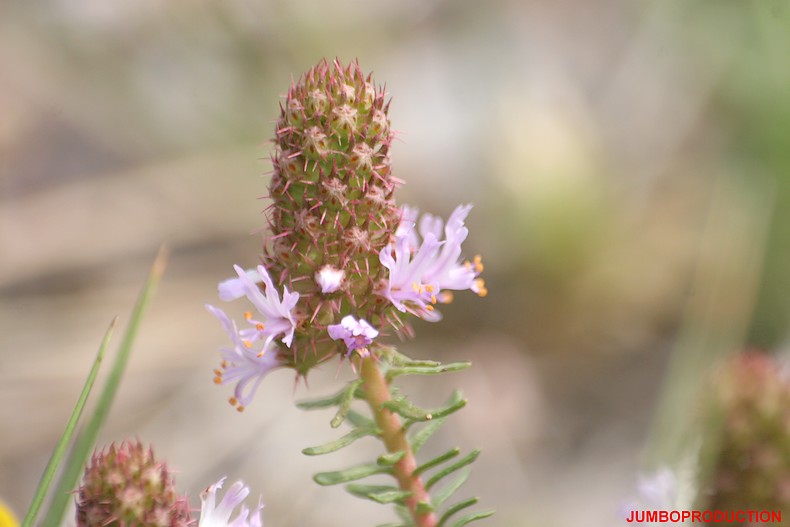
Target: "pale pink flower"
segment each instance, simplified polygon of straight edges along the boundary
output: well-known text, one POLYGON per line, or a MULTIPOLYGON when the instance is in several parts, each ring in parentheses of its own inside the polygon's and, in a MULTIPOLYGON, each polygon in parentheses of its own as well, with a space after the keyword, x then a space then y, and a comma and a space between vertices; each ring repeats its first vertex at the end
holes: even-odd
POLYGON ((260 502, 253 512, 242 503, 251 491, 240 481, 235 482, 225 493, 220 502, 216 503, 216 493, 222 486, 226 478, 222 477, 217 483, 210 486, 201 493, 201 514, 198 527, 262 527, 261 512, 263 506, 260 502), (238 505, 242 505, 239 513, 231 522, 231 516, 238 505))

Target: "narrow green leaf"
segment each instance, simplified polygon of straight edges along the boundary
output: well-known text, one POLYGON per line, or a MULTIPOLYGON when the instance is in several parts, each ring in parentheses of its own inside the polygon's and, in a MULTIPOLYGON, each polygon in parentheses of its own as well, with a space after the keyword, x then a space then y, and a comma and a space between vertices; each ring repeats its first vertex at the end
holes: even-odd
POLYGON ((442 527, 447 521, 450 517, 458 512, 475 504, 480 500, 476 496, 462 501, 455 504, 448 508, 445 512, 441 517, 437 526, 438 527, 442 527))
POLYGON ((363 485, 351 484, 346 487, 347 491, 354 495, 362 498, 366 498, 381 504, 398 503, 403 503, 404 500, 413 494, 409 491, 403 491, 395 487, 390 486, 368 485, 363 485))
POLYGON ((416 362, 436 362, 434 361, 416 361, 405 355, 399 352, 393 347, 382 347, 382 356, 386 359, 386 363, 394 365, 403 365, 410 364, 416 362))
POLYGON ((436 483, 444 477, 461 468, 470 464, 476 460, 480 453, 480 450, 475 450, 455 463, 443 469, 432 476, 426 483, 426 489, 429 489, 436 483))
POLYGON ((417 467, 414 471, 413 475, 418 475, 460 454, 460 448, 456 447, 449 450, 443 454, 417 467))
POLYGON ((410 511, 407 506, 400 504, 394 504, 394 510, 402 522, 406 525, 413 525, 413 518, 410 511))
POLYGON ((316 474, 313 478, 316 483, 325 486, 345 483, 363 478, 375 474, 391 473, 391 467, 382 467, 376 464, 366 464, 339 471, 325 472, 316 474))
POLYGON ((433 410, 427 410, 414 405, 404 397, 398 397, 384 403, 383 406, 392 411, 397 413, 406 419, 416 422, 421 421, 429 421, 446 416, 459 410, 467 404, 467 401, 461 397, 459 392, 454 392, 450 404, 444 407, 433 410))
POLYGON ((79 434, 71 450, 65 467, 59 479, 43 525, 61 525, 67 504, 71 496, 70 491, 75 488, 86 460, 94 447, 97 436, 106 419, 119 386, 144 314, 164 273, 168 257, 168 252, 164 244, 160 249, 149 272, 147 279, 139 294, 110 371, 98 399, 90 419, 79 434))
POLYGON ((37 490, 25 517, 22 523, 22 527, 32 527, 40 511, 42 504, 56 473, 58 467, 66 452, 67 447, 73 435, 85 406, 88 396, 94 384, 107 347, 118 319, 116 317, 112 321, 105 334, 83 387, 62 435, 54 450, 42 476, 37 490))
POLYGON ((415 509, 418 514, 427 514, 435 511, 434 506, 429 503, 430 502, 420 501, 416 503, 415 509))
POLYGON ((409 442, 415 455, 428 440, 442 425, 446 420, 446 418, 434 418, 413 435, 409 442))
POLYGON ((455 522, 452 527, 462 527, 474 521, 486 518, 491 516, 496 512, 493 510, 487 510, 483 511, 474 513, 462 517, 455 522))
POLYGON ((361 379, 349 383, 346 388, 341 394, 338 404, 339 408, 335 416, 330 422, 330 426, 333 428, 339 427, 345 419, 350 410, 351 404, 353 403, 356 391, 363 381, 361 379))
POLYGON ((384 454, 378 457, 377 464, 384 466, 391 466, 395 464, 399 461, 405 456, 405 452, 399 450, 399 452, 384 454))
POLYGON ((387 380, 389 381, 400 375, 435 375, 450 372, 460 371, 471 367, 471 362, 457 362, 455 363, 420 366, 399 366, 393 367, 387 370, 386 375, 387 380))
POLYGON ((376 429, 375 421, 353 410, 351 410, 347 413, 346 418, 350 424, 357 428, 365 428, 376 429))
POLYGON ((433 501, 436 507, 440 507, 444 503, 464 484, 470 475, 471 471, 467 470, 462 473, 450 483, 442 488, 441 490, 433 494, 433 501))
POLYGON ((337 406, 343 398, 347 396, 347 391, 352 390, 352 397, 360 397, 358 390, 362 383, 360 380, 356 380, 349 383, 336 393, 330 396, 297 402, 296 406, 303 410, 310 410, 328 408, 328 407, 337 406))
POLYGON ((309 456, 321 455, 337 451, 351 444, 355 441, 363 437, 377 434, 379 430, 373 429, 362 429, 358 428, 353 430, 340 438, 320 446, 310 447, 303 449, 302 453, 309 456))

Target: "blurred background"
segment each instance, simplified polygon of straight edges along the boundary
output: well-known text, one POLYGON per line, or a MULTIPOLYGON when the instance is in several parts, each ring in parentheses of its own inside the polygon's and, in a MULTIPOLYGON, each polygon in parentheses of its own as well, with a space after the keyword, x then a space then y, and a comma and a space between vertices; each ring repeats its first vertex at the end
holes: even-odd
POLYGON ((312 473, 347 466, 379 451, 374 441, 318 459, 303 457, 299 450, 337 437, 328 413, 303 413, 292 402, 332 391, 350 373, 329 363, 311 376, 309 390, 285 370, 269 375, 249 410, 240 416, 226 402, 231 389, 210 382, 226 335, 202 306, 215 300, 217 282, 232 275, 232 264, 253 265, 259 253, 270 144, 279 103, 290 82, 322 57, 358 60, 393 97, 390 116, 400 138, 392 148, 394 174, 405 181, 398 200, 445 216, 460 202, 474 202, 466 255, 483 254, 489 297, 458 294, 440 324, 418 323, 416 340, 400 345, 409 356, 474 361, 472 370, 437 380, 405 383, 417 401, 433 407, 459 386, 471 401, 433 445, 484 449, 464 492, 499 510, 489 526, 616 526, 619 505, 632 492, 638 474, 684 451, 683 427, 693 416, 695 389, 714 358, 749 346, 779 353, 787 344, 790 296, 790 5, 782 0, 558 2, 445 0, 359 1, 254 0, 196 1, 7 0, 0 5, 0 497, 22 515, 65 423, 108 322, 118 314, 123 327, 159 244, 168 242, 171 261, 145 323, 101 443, 139 437, 177 470, 178 487, 193 496, 223 475, 245 480, 266 502, 265 523, 276 527, 362 525, 394 521, 390 510, 311 483, 312 473))

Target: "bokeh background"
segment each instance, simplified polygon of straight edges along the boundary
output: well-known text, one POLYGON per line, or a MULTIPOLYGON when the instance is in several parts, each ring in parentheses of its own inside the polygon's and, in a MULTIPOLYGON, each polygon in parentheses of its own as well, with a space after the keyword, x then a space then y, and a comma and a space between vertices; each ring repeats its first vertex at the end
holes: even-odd
POLYGON ((790 4, 782 0, 544 2, 449 0, 360 1, 254 0, 196 1, 6 0, 0 10, 0 498, 23 513, 110 319, 119 314, 123 326, 157 248, 164 241, 172 250, 169 267, 142 330, 102 443, 138 436, 176 469, 179 488, 193 496, 222 475, 243 479, 264 498, 267 526, 360 526, 394 520, 391 510, 312 483, 310 474, 368 459, 379 447, 371 441, 319 459, 302 457, 300 450, 336 437, 326 413, 301 413, 292 401, 332 391, 350 373, 330 363, 311 376, 309 390, 285 370, 270 375, 249 410, 240 416, 226 402, 229 390, 210 383, 224 333, 202 306, 215 301, 216 283, 232 274, 232 265, 257 263, 272 132, 279 103, 291 80, 322 58, 358 59, 392 95, 391 119, 400 136, 392 150, 394 173, 405 181, 398 200, 444 216, 461 202, 474 202, 466 251, 483 254, 490 296, 458 295, 440 324, 417 323, 418 338, 400 348, 414 357, 473 360, 472 371, 405 386, 426 406, 436 405, 457 385, 471 401, 434 443, 485 449, 462 496, 475 494, 498 511, 489 526, 612 526, 639 473, 681 455, 697 391, 715 358, 749 346, 779 353, 787 346, 790 281, 790 4))

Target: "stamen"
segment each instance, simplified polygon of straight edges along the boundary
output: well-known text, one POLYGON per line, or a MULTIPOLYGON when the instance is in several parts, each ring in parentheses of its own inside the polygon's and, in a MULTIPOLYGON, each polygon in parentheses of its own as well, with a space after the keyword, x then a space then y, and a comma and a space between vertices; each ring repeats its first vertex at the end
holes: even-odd
POLYGON ((437 297, 435 295, 431 295, 431 302, 432 304, 436 304, 437 302, 437 297))
POLYGON ((448 304, 450 303, 454 300, 454 296, 452 292, 450 291, 443 291, 439 294, 438 301, 444 304, 448 304))
POLYGON ((417 282, 413 282, 412 287, 413 291, 416 293, 420 293, 421 291, 421 287, 417 282))
POLYGON ((485 288, 485 283, 483 279, 479 278, 475 280, 475 285, 477 286, 478 290, 477 292, 478 296, 482 297, 486 297, 488 293, 488 291, 486 287, 485 288))
POLYGON ((248 340, 243 340, 245 341, 242 341, 245 347, 248 349, 252 347, 252 343, 248 340))
POLYGON ((246 408, 242 405, 240 405, 236 408, 239 413, 243 412, 245 409, 246 408))
POLYGON ((426 285, 425 288, 426 291, 430 293, 433 293, 435 288, 434 287, 433 285, 426 285))
POLYGON ((222 377, 218 375, 219 376, 215 376, 213 380, 214 384, 218 385, 222 384, 222 377))
POLYGON ((222 371, 219 369, 214 369, 213 371, 217 377, 222 375, 222 371))
POLYGON ((484 269, 484 267, 482 263, 482 259, 480 255, 476 255, 473 260, 475 269, 477 273, 482 273, 484 269))
POLYGON ((238 404, 238 400, 234 397, 230 397, 229 399, 229 403, 233 406, 235 406, 238 404))
POLYGON ((250 321, 253 315, 252 312, 248 311, 245 311, 243 315, 246 320, 249 321, 250 321))
POLYGON ((256 329, 260 331, 263 331, 265 327, 264 324, 260 323, 257 323, 255 326, 256 329))
POLYGON ((434 311, 434 309, 435 309, 433 305, 426 305, 426 309, 429 311, 434 311))

